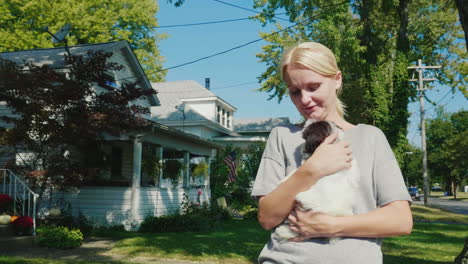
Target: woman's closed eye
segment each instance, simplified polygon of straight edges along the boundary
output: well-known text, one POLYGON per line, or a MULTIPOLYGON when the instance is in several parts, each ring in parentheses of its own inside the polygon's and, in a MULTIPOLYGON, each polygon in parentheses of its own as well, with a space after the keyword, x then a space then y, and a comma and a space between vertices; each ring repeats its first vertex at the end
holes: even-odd
POLYGON ((310 91, 314 91, 318 89, 319 87, 320 89, 321 84, 319 83, 312 83, 314 84, 310 84, 307 86, 307 90, 310 91))

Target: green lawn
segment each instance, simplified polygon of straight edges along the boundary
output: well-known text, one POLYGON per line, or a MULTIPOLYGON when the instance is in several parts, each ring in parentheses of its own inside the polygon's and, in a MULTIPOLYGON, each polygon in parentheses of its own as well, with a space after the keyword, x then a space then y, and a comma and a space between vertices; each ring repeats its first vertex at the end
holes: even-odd
MULTIPOLYGON (((225 263, 255 263, 258 254, 268 239, 269 233, 261 229, 257 222, 253 220, 233 220, 218 226, 218 230, 210 232, 196 232, 153 234, 146 234, 123 232, 105 232, 97 233, 99 236, 117 240, 116 245, 105 254, 119 257, 120 261, 98 261, 94 258, 84 262, 59 260, 51 255, 52 260, 48 259, 29 259, 17 257, 0 257, 0 263, 11 264, 43 264, 48 263, 53 264, 90 263, 94 264, 113 263, 125 264, 136 261, 143 263, 157 263, 157 261, 150 262, 147 260, 168 259, 173 259, 225 263)), ((408 236, 386 238, 383 244, 384 264, 439 264, 452 263, 463 247, 464 238, 468 236, 468 226, 461 224, 415 223, 412 234, 408 236)), ((463 215, 451 214, 437 209, 425 208, 421 206, 412 206, 416 220, 454 222, 468 224, 468 217, 463 215)))

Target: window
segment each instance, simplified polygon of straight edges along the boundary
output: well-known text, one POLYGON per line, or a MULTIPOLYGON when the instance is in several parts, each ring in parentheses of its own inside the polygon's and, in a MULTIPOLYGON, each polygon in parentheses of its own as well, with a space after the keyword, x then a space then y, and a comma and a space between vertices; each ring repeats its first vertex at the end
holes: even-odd
POLYGON ((106 73, 105 73, 103 77, 103 81, 102 79, 99 85, 105 88, 111 90, 120 88, 117 82, 113 76, 112 74, 106 73))
POLYGON ((226 110, 222 109, 222 120, 221 124, 224 126, 226 126, 226 118, 225 111, 226 110))
POLYGON ((111 178, 114 179, 118 179, 122 178, 122 149, 119 147, 112 147, 111 160, 111 178))

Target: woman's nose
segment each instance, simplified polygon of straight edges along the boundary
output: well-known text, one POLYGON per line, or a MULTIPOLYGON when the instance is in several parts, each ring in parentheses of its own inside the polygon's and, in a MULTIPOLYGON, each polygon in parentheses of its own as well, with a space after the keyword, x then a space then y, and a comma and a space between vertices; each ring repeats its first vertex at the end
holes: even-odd
POLYGON ((310 94, 306 91, 302 90, 301 93, 301 101, 304 105, 305 104, 309 103, 311 99, 310 94))

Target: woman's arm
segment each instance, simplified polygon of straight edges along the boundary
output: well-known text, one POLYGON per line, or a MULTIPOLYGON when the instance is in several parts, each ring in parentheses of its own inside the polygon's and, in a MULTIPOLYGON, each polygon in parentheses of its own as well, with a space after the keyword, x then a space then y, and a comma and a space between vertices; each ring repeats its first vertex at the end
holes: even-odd
POLYGON ((394 201, 367 213, 357 215, 340 217, 335 217, 320 213, 310 211, 306 212, 295 210, 288 218, 291 222, 291 230, 300 234, 300 237, 291 241, 301 241, 309 238, 316 237, 385 237, 410 234, 413 226, 412 216, 408 201, 394 201))
POLYGON ((332 134, 324 140, 324 141, 316 150, 312 156, 285 181, 279 185, 271 192, 267 195, 259 198, 259 207, 258 220, 262 227, 268 230, 280 224, 291 212, 295 204, 295 198, 298 193, 306 190, 322 177, 344 169, 350 168, 352 159, 351 154, 351 149, 348 143, 343 141, 336 144, 332 144, 336 138, 337 134, 332 134))

